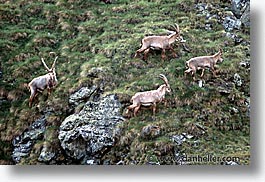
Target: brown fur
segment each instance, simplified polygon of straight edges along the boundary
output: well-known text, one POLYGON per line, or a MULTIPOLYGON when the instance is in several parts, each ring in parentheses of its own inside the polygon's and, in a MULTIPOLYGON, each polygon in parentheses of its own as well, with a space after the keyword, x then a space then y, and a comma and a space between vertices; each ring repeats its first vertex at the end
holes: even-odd
POLYGON ((149 53, 150 49, 161 49, 162 51, 161 57, 163 61, 166 57, 165 54, 166 49, 172 50, 171 51, 175 58, 176 56, 176 52, 175 54, 174 50, 171 45, 173 43, 178 39, 179 40, 181 40, 179 27, 176 24, 175 31, 175 32, 167 36, 149 36, 142 39, 142 44, 141 48, 137 50, 134 57, 136 57, 142 52, 144 52, 144 60, 148 59, 147 58, 147 54, 149 53))
POLYGON ((171 92, 170 86, 167 79, 164 75, 160 74, 161 79, 166 83, 162 85, 156 90, 152 90, 150 91, 140 92, 136 93, 131 99, 132 105, 128 106, 127 110, 127 114, 130 110, 133 110, 134 117, 137 113, 141 106, 152 106, 153 114, 154 115, 155 115, 156 109, 156 104, 161 102, 161 101, 165 99, 165 93, 167 92, 171 92))
POLYGON ((203 77, 205 68, 209 68, 210 69, 214 76, 215 78, 216 76, 215 70, 215 66, 218 62, 222 62, 223 60, 221 56, 222 56, 222 51, 220 48, 219 52, 213 55, 209 56, 203 56, 191 58, 190 60, 186 61, 186 65, 187 69, 185 72, 185 75, 191 72, 191 76, 192 74, 194 81, 195 79, 195 77, 196 71, 201 69, 202 70, 201 77, 203 77))

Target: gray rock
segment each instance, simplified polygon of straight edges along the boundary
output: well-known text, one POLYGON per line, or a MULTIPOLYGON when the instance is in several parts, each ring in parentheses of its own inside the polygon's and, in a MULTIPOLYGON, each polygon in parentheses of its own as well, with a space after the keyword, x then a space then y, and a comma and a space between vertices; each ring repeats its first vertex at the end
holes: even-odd
POLYGON ((240 29, 241 25, 241 20, 236 18, 237 17, 230 16, 226 16, 228 17, 225 17, 223 24, 224 27, 226 31, 231 31, 235 29, 240 29))
POLYGON ((45 131, 46 120, 44 116, 43 117, 37 120, 30 126, 28 130, 24 131, 21 135, 14 138, 12 142, 14 149, 12 153, 12 157, 14 162, 19 163, 22 157, 28 156, 33 146, 34 142, 42 137, 45 131))
POLYGON ((232 11, 234 15, 237 19, 241 19, 240 20, 245 26, 250 27, 250 0, 232 0, 232 11))
POLYGON ((232 0, 232 8, 231 6, 233 14, 238 18, 240 18, 244 12, 247 6, 249 5, 250 1, 251 0, 232 0))
POLYGON ((154 138, 160 135, 161 134, 160 129, 160 128, 161 127, 152 125, 148 125, 146 126, 145 126, 142 128, 140 136, 143 138, 149 138, 147 139, 151 138, 154 138))
POLYGON ((241 1, 243 0, 232 0, 232 11, 236 17, 240 18, 241 14, 241 1))
POLYGON ((249 69, 250 67, 250 61, 243 61, 238 64, 241 66, 241 67, 249 69))
POLYGON ((230 110, 232 111, 229 111, 233 114, 235 114, 239 112, 239 110, 237 108, 233 107, 232 106, 230 110))
POLYGON ((74 114, 67 117, 62 123, 59 130, 59 138, 61 145, 65 152, 68 156, 77 160, 84 158, 91 159, 92 156, 99 155, 101 154, 110 147, 114 145, 116 134, 116 128, 119 123, 124 120, 120 113, 121 105, 116 96, 114 95, 109 95, 96 102, 94 101, 89 101, 85 104, 83 108, 78 114, 74 114))
POLYGON ((48 162, 52 160, 52 158, 53 160, 56 154, 54 152, 50 151, 49 150, 46 145, 44 145, 42 150, 39 156, 38 160, 41 162, 48 162))
POLYGON ((234 83, 227 82, 229 83, 223 82, 222 84, 217 87, 218 92, 222 94, 229 94, 233 91, 234 85, 235 87, 234 83))
POLYGON ((228 165, 240 165, 236 162, 232 161, 227 161, 223 164, 228 165))
POLYGON ((249 27, 250 27, 250 0, 232 0, 232 11, 233 15, 230 15, 226 16, 223 22, 223 25, 226 31, 232 31, 235 29, 240 29, 242 25, 249 27))
POLYGON ((242 80, 239 74, 237 73, 235 73, 233 79, 234 82, 236 86, 240 86, 238 87, 242 86, 242 80))
POLYGON ((246 105, 248 109, 246 114, 249 118, 250 116, 250 97, 248 97, 245 102, 245 106, 246 105))
POLYGON ((199 80, 198 82, 198 86, 201 88, 204 86, 205 82, 204 80, 199 80))
POLYGON ((242 24, 246 26, 246 27, 250 27, 250 3, 247 3, 247 4, 244 9, 244 13, 242 14, 241 19, 242 24))
POLYGON ((87 165, 93 165, 95 161, 92 159, 86 161, 87 165))
POLYGON ((75 94, 70 95, 69 99, 69 103, 76 106, 83 102, 84 102, 89 98, 90 98, 92 94, 96 92, 98 87, 94 85, 90 88, 86 87, 82 87, 81 89, 74 93, 75 94))
POLYGON ((125 165, 125 162, 121 160, 115 165, 125 165))
POLYGON ((177 135, 172 136, 171 140, 177 145, 181 145, 182 143, 186 141, 186 139, 187 139, 193 138, 193 136, 186 133, 181 133, 183 134, 177 135))

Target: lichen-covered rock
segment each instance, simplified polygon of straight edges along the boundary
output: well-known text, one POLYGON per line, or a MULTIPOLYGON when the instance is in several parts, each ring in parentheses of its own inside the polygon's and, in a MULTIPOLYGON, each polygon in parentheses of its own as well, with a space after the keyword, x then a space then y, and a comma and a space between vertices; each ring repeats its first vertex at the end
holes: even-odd
POLYGON ((226 30, 229 31, 233 30, 234 29, 240 29, 240 28, 242 24, 245 26, 250 27, 250 0, 232 0, 232 8, 233 16, 227 16, 225 19, 223 24, 226 30))
POLYGON ((14 149, 12 155, 13 161, 17 163, 19 163, 22 157, 28 156, 32 148, 35 141, 35 140, 39 139, 44 136, 43 135, 45 131, 46 120, 44 116, 43 116, 32 124, 27 131, 23 132, 22 135, 15 137, 12 142, 14 149))
POLYGON ((233 80, 236 86, 240 87, 240 85, 241 87, 243 83, 242 82, 241 76, 237 73, 235 73, 234 76, 234 80, 233 80))
POLYGON ((230 94, 233 90, 235 86, 235 84, 231 82, 224 82, 220 83, 220 84, 217 88, 218 92, 222 94, 230 94))
POLYGON ((88 101, 84 106, 80 113, 71 115, 66 118, 62 123, 59 130, 59 139, 62 147, 67 155, 72 158, 76 160, 87 159, 91 159, 91 157, 104 153, 108 148, 113 146, 115 141, 117 124, 124 120, 120 113, 121 105, 116 96, 114 95, 109 95, 96 102, 94 101, 88 101))
POLYGON ((226 31, 231 31, 235 29, 240 29, 242 23, 241 20, 236 18, 237 17, 232 16, 228 16, 226 17, 225 18, 223 24, 224 27, 226 31))
POLYGON ((69 104, 75 105, 76 106, 82 102, 86 101, 86 99, 90 98, 92 94, 96 92, 97 88, 97 86, 92 86, 91 88, 85 87, 83 87, 76 92, 71 95, 70 94, 69 100, 69 104))
POLYGON ((250 27, 250 2, 246 3, 243 14, 242 13, 241 20, 242 24, 246 26, 246 27, 250 27))
POLYGON ((247 7, 249 6, 250 2, 250 0, 232 0, 232 11, 234 15, 238 18, 240 18, 244 12, 245 12, 247 7))
POLYGON ((56 155, 55 152, 50 151, 48 148, 46 143, 44 144, 38 159, 40 162, 48 162, 52 160, 56 155))
POLYGON ((142 128, 140 136, 145 139, 151 139, 156 137, 160 135, 161 133, 160 127, 158 126, 150 125, 146 125, 148 126, 145 126, 142 128))
POLYGON ((181 133, 183 134, 171 136, 173 137, 171 139, 173 143, 177 145, 181 145, 182 143, 186 141, 186 139, 194 138, 193 137, 193 136, 186 133, 181 133))

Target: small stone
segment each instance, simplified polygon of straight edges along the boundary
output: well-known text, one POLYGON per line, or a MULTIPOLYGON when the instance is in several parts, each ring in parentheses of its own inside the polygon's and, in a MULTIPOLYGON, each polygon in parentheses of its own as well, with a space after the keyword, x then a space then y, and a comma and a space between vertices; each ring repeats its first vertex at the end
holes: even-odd
POLYGON ((93 165, 94 164, 94 160, 90 159, 92 160, 87 160, 86 163, 88 165, 93 165))
POLYGON ((225 165, 240 165, 236 162, 232 161, 229 161, 225 162, 225 165))
POLYGON ((124 165, 125 163, 125 162, 121 160, 122 161, 120 161, 115 165, 124 165))
POLYGON ((202 80, 201 80, 198 81, 198 85, 201 89, 204 85, 202 80))
POLYGON ((142 128, 140 136, 143 138, 154 138, 160 135, 160 128, 161 127, 152 125, 148 125, 142 128))
POLYGON ((250 63, 247 61, 243 61, 239 63, 240 66, 246 68, 250 68, 250 63))
POLYGON ((172 141, 178 145, 182 145, 181 144, 186 141, 186 139, 189 139, 193 137, 192 135, 189 135, 185 133, 181 133, 183 134, 177 135, 172 136, 172 141))
POLYGON ((38 160, 41 162, 48 162, 52 160, 55 156, 55 153, 53 152, 48 151, 48 150, 45 146, 42 150, 40 155, 39 156, 38 160))
POLYGON ((235 73, 234 76, 234 81, 235 85, 240 87, 241 85, 242 87, 242 80, 239 74, 237 73, 235 73))

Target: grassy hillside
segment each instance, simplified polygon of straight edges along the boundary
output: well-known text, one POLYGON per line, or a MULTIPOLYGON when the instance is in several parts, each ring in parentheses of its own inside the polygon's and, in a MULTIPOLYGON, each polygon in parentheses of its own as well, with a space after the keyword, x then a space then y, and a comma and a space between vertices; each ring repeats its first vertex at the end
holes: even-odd
MULTIPOLYGON (((58 128, 65 117, 69 115, 70 111, 68 104, 69 95, 81 87, 100 83, 104 83, 104 95, 114 93, 118 95, 125 109, 130 103, 130 97, 136 92, 155 89, 163 82, 157 77, 161 72, 166 75, 173 90, 172 94, 166 95, 167 107, 160 103, 156 116, 152 117, 150 110, 141 110, 137 117, 129 118, 122 124, 123 134, 118 144, 105 157, 113 158, 120 151, 129 153, 126 159, 128 165, 132 160, 142 165, 148 162, 161 162, 166 157, 172 157, 177 150, 188 155, 196 155, 235 156, 240 157, 240 164, 250 164, 250 121, 248 111, 250 92, 250 70, 240 66, 240 62, 250 61, 250 43, 249 28, 244 28, 233 31, 243 40, 238 44, 227 36, 219 18, 206 19, 204 15, 200 14, 193 1, 169 0, 164 1, 156 0, 117 0, 112 4, 107 4, 94 0, 87 1, 47 0, 35 1, 15 0, 13 1, 1 1, 0 10, 0 70, 3 74, 0 78, 0 163, 5 164, 12 164, 11 154, 12 150, 11 142, 12 138, 22 133, 29 125, 46 111, 51 109, 55 113, 48 118, 47 128, 51 145, 60 150, 57 137, 58 128), (171 56, 171 52, 167 52, 167 58, 162 62, 160 51, 151 51, 146 62, 138 58, 133 58, 135 51, 139 49, 141 40, 145 35, 158 34, 166 34, 166 29, 170 29, 174 23, 178 23, 182 34, 190 51, 189 53, 180 45, 174 43, 174 48, 178 55, 177 59, 171 56), (48 98, 46 92, 38 97, 32 108, 28 108, 28 100, 30 93, 26 85, 35 77, 46 73, 39 57, 44 57, 48 65, 52 64, 54 57, 48 56, 51 51, 56 52, 59 57, 56 66, 57 76, 59 83, 56 89, 48 98), (185 61, 196 56, 215 54, 219 48, 223 49, 224 62, 218 65, 217 71, 218 78, 214 78, 210 72, 206 71, 204 78, 204 86, 199 88, 198 81, 194 82, 191 77, 184 78, 185 61), (143 127, 149 125, 160 126, 161 132, 157 137, 143 138, 140 134, 143 127), (187 133, 195 136, 180 147, 171 142, 171 137, 182 133, 187 133), (243 83, 240 87, 233 83, 235 73, 239 74, 243 83), (93 69, 98 69, 100 75, 96 80, 89 76, 93 69), (206 24, 210 24, 212 28, 206 30, 206 24)), ((211 12, 222 18, 229 10, 231 5, 223 1, 216 1, 212 6, 211 12)), ((35 146, 29 157, 24 160, 21 164, 36 164, 39 152, 44 142, 40 140, 35 146)), ((171 160, 163 164, 172 164, 171 160)))

